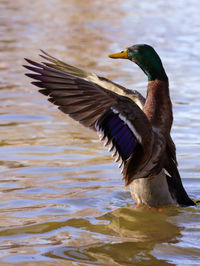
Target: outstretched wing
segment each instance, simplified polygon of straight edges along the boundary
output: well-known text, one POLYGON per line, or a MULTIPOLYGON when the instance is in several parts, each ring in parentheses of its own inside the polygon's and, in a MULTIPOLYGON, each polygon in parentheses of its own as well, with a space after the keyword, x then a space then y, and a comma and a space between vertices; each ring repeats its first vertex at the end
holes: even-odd
MULTIPOLYGON (((49 96, 48 100, 58 106, 59 109, 84 125, 93 129, 100 133, 102 140, 106 140, 105 146, 110 145, 110 151, 114 151, 114 155, 117 161, 121 159, 121 165, 125 165, 131 160, 134 164, 134 157, 136 162, 134 167, 130 167, 134 173, 138 169, 142 169, 149 159, 152 151, 152 142, 153 144, 152 130, 151 126, 145 114, 131 98, 132 97, 123 96, 101 86, 96 83, 92 82, 73 74, 73 71, 69 71, 58 69, 57 64, 42 63, 42 64, 26 59, 26 61, 30 64, 23 66, 34 73, 26 73, 27 76, 35 80, 31 83, 40 88, 39 92, 45 95, 49 96)), ((127 173, 124 172, 124 177, 127 184, 131 181, 126 179, 127 173)), ((84 75, 81 71, 79 76, 84 75)), ((58 64, 63 64, 60 60, 58 64)))
POLYGON ((128 89, 106 78, 98 76, 94 73, 91 73, 76 67, 70 65, 52 56, 46 52, 42 50, 43 55, 39 55, 43 58, 50 62, 44 62, 45 65, 68 73, 72 75, 92 82, 104 88, 114 92, 120 95, 128 97, 133 101, 142 109, 145 102, 145 98, 137 91, 128 89))
POLYGON ((31 65, 25 65, 24 67, 36 73, 28 73, 25 75, 37 81, 33 81, 32 84, 40 88, 39 92, 47 96, 49 96, 48 100, 54 104, 59 106, 58 108, 65 113, 70 115, 74 119, 78 121, 85 126, 95 129, 95 123, 103 112, 110 108, 110 106, 116 103, 115 97, 109 97, 109 93, 102 88, 96 84, 74 76, 65 72, 34 62, 28 59, 25 60, 31 65))

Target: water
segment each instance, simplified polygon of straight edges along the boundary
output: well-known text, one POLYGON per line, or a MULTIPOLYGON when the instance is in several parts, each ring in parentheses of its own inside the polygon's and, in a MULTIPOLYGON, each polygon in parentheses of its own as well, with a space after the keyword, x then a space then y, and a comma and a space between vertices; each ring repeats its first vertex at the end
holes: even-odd
POLYGON ((107 54, 119 51, 132 44, 145 42, 155 47, 162 59, 170 80, 171 95, 174 108, 174 122, 172 135, 177 147, 179 166, 184 185, 191 198, 200 199, 200 168, 199 164, 200 150, 200 94, 199 90, 200 78, 200 57, 199 12, 200 4, 198 0, 184 1, 180 0, 164 2, 157 0, 153 4, 149 1, 111 0, 107 1, 55 0, 42 1, 2 0, 0 4, 0 74, 0 128, 0 265, 68 265, 199 265, 200 253, 200 211, 198 207, 180 208, 175 206, 161 209, 136 208, 128 190, 124 189, 118 169, 97 138, 96 134, 83 127, 60 112, 46 100, 44 96, 40 95, 24 75, 25 70, 21 67, 24 57, 38 59, 39 48, 45 49, 54 55, 70 63, 114 80, 129 88, 136 88, 145 95, 146 79, 140 69, 135 65, 125 60, 114 61, 107 58, 107 54))

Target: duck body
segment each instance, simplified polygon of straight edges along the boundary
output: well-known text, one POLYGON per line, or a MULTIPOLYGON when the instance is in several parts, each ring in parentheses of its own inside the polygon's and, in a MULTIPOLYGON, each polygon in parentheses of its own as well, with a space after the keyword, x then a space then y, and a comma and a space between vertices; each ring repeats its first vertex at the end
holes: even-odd
POLYGON ((131 194, 133 198, 137 205, 146 204, 144 205, 153 206, 160 206, 165 205, 176 204, 178 203, 176 199, 171 195, 164 170, 160 170, 162 171, 154 177, 145 178, 141 178, 135 179, 131 182, 130 187, 131 194))
POLYGON ((172 110, 172 106, 169 93, 168 79, 161 62, 160 58, 152 47, 148 45, 134 45, 119 53, 110 55, 111 58, 121 58, 128 59, 136 63, 144 72, 148 78, 147 94, 146 99, 138 92, 127 89, 105 78, 100 77, 69 65, 51 56, 45 52, 41 56, 48 61, 42 64, 26 59, 29 64, 24 66, 33 72, 25 75, 35 80, 33 84, 40 88, 40 92, 45 95, 50 96, 48 100, 58 106, 59 109, 84 125, 98 132, 100 138, 113 154, 117 163, 119 160, 126 186, 130 186, 131 194, 137 204, 145 204, 151 206, 158 206, 172 204, 177 204, 187 206, 196 205, 188 196, 182 184, 180 176, 177 168, 176 151, 175 146, 171 138, 170 133, 173 119, 172 110))

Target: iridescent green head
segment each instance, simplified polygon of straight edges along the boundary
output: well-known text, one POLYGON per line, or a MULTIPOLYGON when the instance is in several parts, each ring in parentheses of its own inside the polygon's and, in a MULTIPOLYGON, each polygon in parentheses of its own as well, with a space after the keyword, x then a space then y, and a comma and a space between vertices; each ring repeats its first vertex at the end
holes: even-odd
POLYGON ((148 77, 149 82, 150 81, 158 79, 159 80, 167 81, 168 79, 164 69, 160 58, 156 52, 151 46, 144 44, 137 44, 139 45, 134 45, 130 47, 119 53, 109 55, 109 57, 113 58, 117 58, 128 59, 136 63, 144 72, 148 77))

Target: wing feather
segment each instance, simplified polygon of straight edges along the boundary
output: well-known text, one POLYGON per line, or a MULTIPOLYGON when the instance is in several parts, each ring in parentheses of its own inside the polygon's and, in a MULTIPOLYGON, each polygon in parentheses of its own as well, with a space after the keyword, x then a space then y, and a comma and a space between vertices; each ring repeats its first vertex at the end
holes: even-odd
MULTIPOLYGON (((131 94, 128 90, 107 80, 88 73, 71 66, 56 59, 46 53, 42 57, 49 61, 42 64, 26 59, 29 65, 23 66, 32 72, 25 75, 34 80, 32 84, 39 87, 39 92, 49 97, 48 100, 57 106, 62 111, 85 126, 89 127, 99 132, 102 139, 109 148, 118 163, 120 161, 120 167, 123 167, 123 174, 127 184, 131 182, 137 169, 145 166, 151 155, 153 138, 152 137, 152 128, 146 116, 133 99, 137 98, 136 93, 129 97, 131 94), (133 162, 137 157, 136 164, 133 162), (129 167, 130 162, 133 166, 129 167), (90 81, 93 77, 94 81, 90 81), (99 85, 103 83, 103 87, 99 85), (132 171, 129 173, 129 168, 132 171)), ((138 100, 142 105, 144 100, 138 100)))
POLYGON ((42 50, 40 51, 44 53, 39 56, 50 62, 44 62, 45 65, 52 68, 66 72, 72 75, 92 82, 104 88, 114 92, 120 95, 128 97, 133 101, 142 109, 145 102, 145 99, 138 91, 126 89, 126 88, 110 80, 103 77, 97 76, 96 74, 88 72, 63 62, 52 56, 46 52, 42 50))

